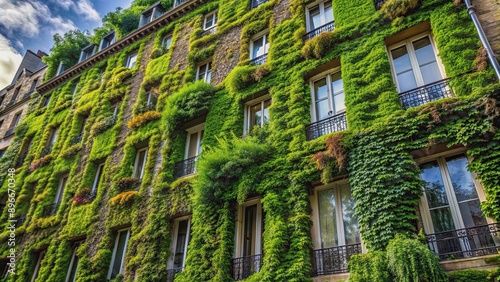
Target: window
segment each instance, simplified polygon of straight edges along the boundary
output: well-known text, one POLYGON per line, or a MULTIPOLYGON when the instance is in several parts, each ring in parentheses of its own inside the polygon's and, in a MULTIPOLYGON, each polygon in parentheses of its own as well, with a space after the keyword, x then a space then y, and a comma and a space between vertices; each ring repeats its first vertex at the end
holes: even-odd
POLYGON ((56 72, 56 76, 61 74, 61 73, 65 71, 65 67, 62 62, 60 62, 56 72))
POLYGON ((106 48, 112 44, 116 41, 115 34, 114 32, 110 32, 110 33, 103 37, 101 40, 100 44, 99 51, 102 50, 106 48))
POLYGON ((186 0, 175 0, 174 5, 174 7, 176 7, 188 1, 186 0))
POLYGON ((252 63, 258 65, 265 63, 265 57, 266 57, 269 50, 270 45, 268 39, 268 34, 265 34, 255 39, 251 42, 251 52, 250 52, 252 63))
POLYGON ((78 79, 73 82, 71 93, 73 97, 76 94, 78 86, 79 80, 80 79, 78 79))
POLYGON ((54 204, 59 205, 62 201, 63 196, 65 187, 66 187, 68 179, 68 175, 65 175, 60 178, 57 192, 56 193, 54 200, 54 204))
POLYGON ((133 177, 140 179, 142 179, 143 175, 144 175, 145 167, 147 159, 147 148, 142 148, 137 151, 134 169, 134 173, 133 177))
POLYGON ((245 124, 244 129, 246 134, 255 126, 262 127, 266 124, 268 124, 270 119, 269 112, 269 108, 271 104, 271 99, 269 95, 265 95, 258 100, 253 100, 246 104, 245 109, 245 124))
POLYGON ((36 261, 35 268, 33 274, 31 278, 31 282, 35 282, 35 281, 38 276, 40 267, 46 251, 44 250, 43 250, 34 254, 35 260, 36 261))
POLYGON ((423 35, 425 36, 419 35, 398 43, 389 47, 392 70, 395 78, 397 89, 400 93, 438 81, 444 78, 443 72, 441 66, 438 62, 433 41, 429 34, 423 35))
POLYGON ((311 84, 313 96, 313 104, 312 115, 314 121, 320 121, 325 119, 345 112, 344 93, 343 83, 340 70, 315 80, 311 80, 311 84))
POLYGON ((202 124, 195 127, 188 129, 188 136, 186 144, 185 159, 188 159, 196 157, 201 153, 202 147, 202 143, 204 131, 204 124, 202 124))
POLYGON ((57 140, 58 134, 58 127, 52 129, 50 134, 49 137, 47 145, 49 146, 53 146, 57 140))
POLYGON ((187 252, 188 245, 190 240, 190 217, 183 217, 174 221, 173 228, 174 231, 171 246, 171 252, 174 256, 171 256, 168 265, 169 269, 179 270, 184 269, 187 252))
POLYGON ((126 67, 129 68, 134 68, 136 64, 137 60, 137 55, 138 57, 137 53, 135 53, 130 55, 129 55, 127 59, 126 67))
POLYGON ((89 58, 94 54, 95 48, 96 46, 93 44, 87 46, 82 49, 80 57, 79 62, 81 62, 89 58))
POLYGON ((100 163, 99 165, 98 163, 98 167, 95 175, 94 180, 91 191, 91 195, 95 195, 97 191, 98 185, 99 187, 100 180, 101 180, 104 169, 104 163, 100 163))
POLYGON ((205 16, 204 21, 204 30, 207 30, 216 27, 217 21, 217 11, 215 11, 205 16))
POLYGON ((167 35, 169 36, 165 36, 162 40, 162 42, 161 46, 165 48, 165 49, 169 49, 171 45, 172 41, 172 37, 171 35, 167 35))
POLYGON ((212 62, 209 62, 198 66, 196 80, 202 80, 202 78, 205 82, 210 83, 211 81, 211 74, 212 62))
POLYGON ((114 249, 111 262, 110 267, 108 274, 108 279, 112 279, 123 272, 125 255, 127 250, 127 244, 129 239, 130 233, 129 229, 119 230, 116 237, 114 249))
POLYGON ((332 1, 325 1, 311 7, 306 10, 307 26, 307 31, 312 31, 321 27, 334 21, 332 6, 332 1))
POLYGON ((15 114, 11 124, 10 128, 16 128, 19 123, 21 119, 22 115, 22 111, 19 112, 15 114))
POLYGON ((30 92, 34 91, 37 85, 38 85, 39 79, 40 78, 37 78, 33 80, 30 88, 30 92))
POLYGON ((10 101, 10 103, 14 103, 16 100, 20 92, 21 86, 20 86, 16 88, 10 101))
POLYGON ((50 101, 50 96, 46 96, 44 97, 43 97, 41 106, 43 107, 47 107, 50 101))
POLYGON ((79 265, 79 258, 77 255, 77 250, 81 243, 81 241, 74 243, 72 249, 72 253, 66 277, 65 282, 75 282, 79 265))
POLYGON ((347 263, 351 254, 361 253, 361 242, 358 222, 355 216, 354 206, 355 206, 354 200, 351 196, 351 190, 347 180, 343 180, 326 186, 317 187, 314 194, 311 198, 313 211, 313 226, 312 233, 315 249, 312 254, 313 276, 344 272, 348 272, 347 263))

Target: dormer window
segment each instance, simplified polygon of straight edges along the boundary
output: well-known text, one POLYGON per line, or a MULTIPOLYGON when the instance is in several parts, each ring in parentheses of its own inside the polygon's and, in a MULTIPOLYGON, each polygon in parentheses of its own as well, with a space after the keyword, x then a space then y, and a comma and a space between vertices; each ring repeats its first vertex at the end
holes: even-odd
POLYGON ((116 39, 115 32, 113 31, 111 32, 102 38, 100 44, 99 51, 104 49, 108 47, 112 44, 115 43, 116 39))
POLYGON ((93 44, 91 44, 82 49, 80 57, 79 62, 81 62, 89 58, 93 55, 95 51, 95 47, 97 47, 93 44))
POLYGON ((141 27, 151 22, 160 16, 164 13, 161 3, 159 3, 157 4, 152 6, 142 13, 141 19, 139 25, 139 27, 141 27))
POLYGON ((37 78, 33 80, 30 88, 30 92, 34 91, 39 82, 39 78, 37 78))
POLYGON ((56 75, 60 75, 63 71, 64 73, 65 68, 62 62, 60 62, 56 72, 56 75))
POLYGON ((174 7, 176 7, 180 5, 185 3, 186 2, 188 1, 186 0, 175 0, 174 5, 174 7))

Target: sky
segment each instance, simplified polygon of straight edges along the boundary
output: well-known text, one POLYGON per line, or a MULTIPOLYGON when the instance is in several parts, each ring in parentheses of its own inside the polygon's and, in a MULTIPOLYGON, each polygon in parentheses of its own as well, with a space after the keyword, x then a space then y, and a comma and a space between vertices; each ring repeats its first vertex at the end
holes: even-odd
POLYGON ((93 29, 102 25, 102 19, 109 11, 115 11, 116 7, 129 8, 133 0, 0 0, 0 90, 9 85, 24 55, 28 49, 36 53, 39 49, 49 54, 53 43, 53 36, 56 32, 62 35, 66 32, 74 29, 93 31, 93 29))

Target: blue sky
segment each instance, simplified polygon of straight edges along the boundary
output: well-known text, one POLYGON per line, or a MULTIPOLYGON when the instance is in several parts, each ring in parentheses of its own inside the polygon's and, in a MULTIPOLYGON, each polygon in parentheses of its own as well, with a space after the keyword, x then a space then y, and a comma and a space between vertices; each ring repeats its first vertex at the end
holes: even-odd
POLYGON ((0 90, 8 85, 12 78, 25 53, 29 49, 35 52, 39 50, 49 53, 53 43, 52 37, 56 33, 63 34, 68 31, 76 29, 93 31, 94 28, 102 25, 102 17, 110 11, 115 11, 117 7, 128 8, 133 0, 0 0, 0 90))

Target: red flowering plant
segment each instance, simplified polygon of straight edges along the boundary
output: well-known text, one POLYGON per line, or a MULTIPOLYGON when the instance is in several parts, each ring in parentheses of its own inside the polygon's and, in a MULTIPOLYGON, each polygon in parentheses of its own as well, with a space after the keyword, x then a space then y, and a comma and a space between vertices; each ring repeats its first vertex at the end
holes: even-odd
POLYGON ((74 197, 72 199, 76 206, 78 206, 86 204, 91 202, 93 197, 92 198, 92 194, 91 189, 87 188, 84 188, 83 190, 74 197))

